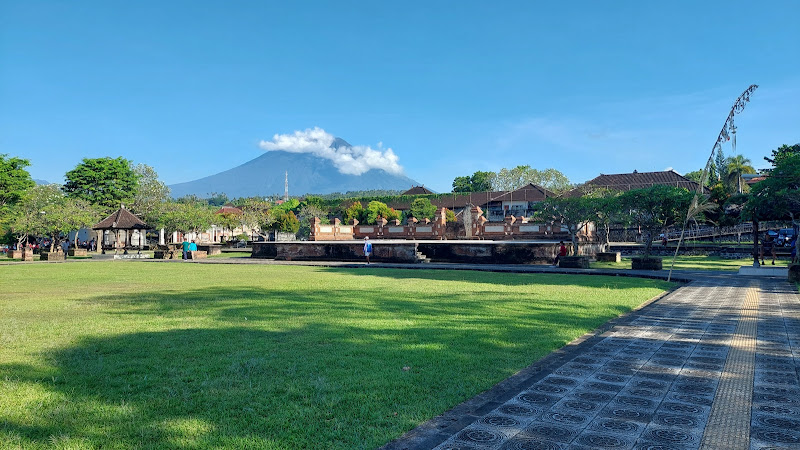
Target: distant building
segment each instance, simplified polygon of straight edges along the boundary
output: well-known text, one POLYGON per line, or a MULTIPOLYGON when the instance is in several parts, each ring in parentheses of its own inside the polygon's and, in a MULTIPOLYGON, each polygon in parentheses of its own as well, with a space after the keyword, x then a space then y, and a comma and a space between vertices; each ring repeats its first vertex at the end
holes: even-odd
POLYGON ((661 185, 678 187, 693 191, 697 189, 698 183, 683 176, 672 170, 667 171, 649 172, 641 172, 635 171, 631 173, 613 174, 603 174, 589 181, 577 189, 582 190, 590 188, 606 189, 620 191, 648 188, 655 185, 661 185))
POLYGON ((413 186, 412 188, 400 194, 401 195, 421 195, 434 194, 434 192, 428 189, 423 186, 413 186))
MULTIPOLYGON (((430 198, 431 203, 438 208, 447 208, 457 213, 469 205, 479 206, 485 213, 486 218, 491 221, 501 221, 508 215, 530 217, 533 212, 533 205, 547 198, 558 196, 554 192, 533 184, 529 184, 513 191, 493 191, 462 193, 453 193, 441 194, 430 198)), ((387 202, 387 206, 399 210, 406 211, 410 209, 411 201, 398 199, 387 202)), ((423 187, 416 186, 402 195, 419 195, 421 194, 407 194, 417 188, 433 193, 423 187)))

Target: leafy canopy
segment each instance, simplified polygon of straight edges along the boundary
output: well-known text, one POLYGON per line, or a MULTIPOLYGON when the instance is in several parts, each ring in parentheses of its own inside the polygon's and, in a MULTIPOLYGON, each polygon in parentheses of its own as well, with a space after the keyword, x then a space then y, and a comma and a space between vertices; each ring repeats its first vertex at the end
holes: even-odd
POLYGON ((35 185, 30 175, 25 168, 31 164, 28 160, 15 157, 10 157, 6 154, 0 154, 0 215, 5 215, 8 207, 12 206, 21 200, 26 190, 27 190, 35 185))
POLYGON ((65 177, 67 181, 64 186, 64 190, 69 197, 83 199, 91 204, 98 205, 110 210, 120 207, 121 203, 127 202, 135 196, 137 187, 137 176, 129 161, 121 157, 115 158, 106 157, 92 159, 86 158, 72 170, 66 173, 65 177))

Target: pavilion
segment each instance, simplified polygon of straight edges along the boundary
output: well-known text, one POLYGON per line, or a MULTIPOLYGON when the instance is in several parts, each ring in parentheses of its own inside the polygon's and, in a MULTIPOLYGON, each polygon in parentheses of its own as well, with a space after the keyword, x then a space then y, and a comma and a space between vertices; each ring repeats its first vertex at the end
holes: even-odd
POLYGON ((99 238, 98 246, 102 249, 102 253, 111 248, 115 249, 115 255, 121 248, 126 255, 128 248, 135 248, 133 239, 135 235, 137 236, 138 250, 140 252, 146 240, 144 235, 146 230, 150 228, 140 219, 122 205, 119 209, 92 227, 92 230, 103 231, 99 238))

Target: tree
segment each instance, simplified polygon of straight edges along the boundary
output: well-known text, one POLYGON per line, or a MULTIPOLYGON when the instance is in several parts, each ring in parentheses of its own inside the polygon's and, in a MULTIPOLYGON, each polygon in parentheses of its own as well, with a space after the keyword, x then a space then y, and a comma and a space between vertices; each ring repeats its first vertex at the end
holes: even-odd
POLYGON ((593 198, 593 203, 594 215, 593 219, 602 244, 606 250, 609 244, 611 225, 617 223, 626 224, 628 217, 621 212, 619 198, 620 192, 613 190, 604 188, 593 191, 588 197, 593 198), (602 229, 602 235, 598 232, 602 229))
POLYGON ((753 186, 750 198, 745 206, 745 212, 750 216, 758 220, 771 219, 780 219, 789 218, 794 222, 800 215, 800 144, 797 144, 798 151, 793 151, 791 147, 784 145, 777 150, 773 150, 773 168, 767 177, 753 186))
POLYGON ((18 211, 13 217, 11 223, 11 229, 18 237, 18 241, 20 245, 27 240, 28 236, 46 236, 51 238, 51 251, 70 232, 89 226, 97 220, 98 216, 97 211, 85 200, 66 197, 57 184, 41 186, 35 186, 26 194, 21 203, 18 211))
POLYGON ((368 205, 365 211, 365 224, 376 224, 379 216, 387 220, 395 220, 400 218, 400 214, 392 208, 390 208, 384 203, 377 201, 371 201, 368 205))
POLYGON ((317 205, 318 204, 304 202, 301 206, 297 215, 300 222, 299 235, 303 237, 307 237, 310 235, 311 225, 311 220, 314 216, 320 218, 321 223, 325 224, 329 223, 328 216, 327 218, 328 212, 317 205))
POLYGON ((573 255, 578 255, 579 251, 577 234, 582 228, 595 219, 598 206, 596 200, 590 197, 551 197, 537 204, 534 216, 535 220, 541 221, 553 224, 558 224, 567 228, 573 247, 573 255))
POLYGON ((5 216, 9 208, 21 200, 25 192, 35 184, 30 175, 25 168, 31 164, 28 160, 15 157, 10 157, 6 154, 0 154, 0 217, 5 216))
POLYGON ((65 177, 67 181, 64 186, 64 190, 69 197, 82 199, 92 204, 101 206, 109 210, 117 209, 121 203, 128 202, 136 195, 137 181, 137 176, 132 167, 130 161, 120 157, 113 159, 109 157, 91 159, 86 158, 72 170, 66 173, 65 177))
POLYGON ((757 172, 751 165, 751 161, 743 156, 741 154, 726 158, 726 165, 727 173, 725 178, 732 191, 735 186, 735 191, 741 194, 743 190, 744 183, 742 177, 743 174, 753 174, 757 172))
POLYGON ((195 233, 209 229, 214 222, 215 217, 214 212, 205 202, 185 203, 171 202, 164 205, 162 212, 155 225, 160 228, 164 228, 171 231, 178 231, 184 233, 194 232, 195 233))
POLYGON ((557 193, 563 192, 571 188, 572 185, 568 178, 561 172, 552 168, 541 170, 534 169, 527 165, 521 165, 511 169, 504 168, 497 172, 493 180, 493 188, 496 190, 509 191, 514 190, 531 183, 540 186, 557 193))
POLYGON ((428 198, 417 198, 411 203, 410 210, 411 215, 418 219, 428 218, 426 219, 432 220, 433 219, 437 209, 431 202, 428 198))
POLYGON ((44 185, 33 187, 24 193, 17 206, 14 210, 9 222, 9 227, 11 231, 17 239, 18 248, 22 247, 29 237, 44 236, 46 232, 42 215, 49 209, 50 205, 61 201, 63 194, 60 190, 57 185, 44 185))
POLYGON ((683 222, 694 195, 684 188, 660 185, 655 185, 648 188, 631 190, 621 194, 619 198, 620 208, 630 214, 631 223, 639 227, 644 232, 645 246, 644 258, 649 258, 653 240, 660 231, 665 231, 669 227, 683 222))
POLYGON ((268 238, 267 231, 272 228, 275 218, 270 209, 271 203, 262 199, 254 198, 248 198, 241 202, 239 206, 243 213, 239 216, 243 228, 247 228, 252 230, 259 234, 262 238, 268 238))
POLYGON ((453 182, 453 192, 479 192, 490 191, 492 187, 492 178, 496 175, 492 172, 484 171, 477 171, 471 176, 466 176, 456 177, 453 182))
POLYGON ((789 156, 793 154, 800 154, 800 143, 791 146, 787 145, 783 145, 777 149, 772 150, 772 158, 765 157, 763 158, 774 166, 779 163, 782 158, 789 156))
POLYGON ((725 156, 721 147, 717 149, 713 165, 715 181, 724 181, 726 178, 728 173, 727 166, 727 160, 725 156))
POLYGON ((287 233, 297 233, 300 227, 300 223, 293 211, 289 211, 287 212, 282 212, 277 216, 275 221, 272 226, 275 231, 287 233))
POLYGON ((149 224, 155 223, 160 212, 161 206, 169 200, 169 189, 166 184, 160 181, 154 168, 144 164, 139 164, 134 167, 134 172, 136 176, 137 184, 130 208, 131 211, 139 216, 144 221, 149 224))
POLYGON ((345 210, 345 219, 348 223, 352 220, 356 220, 360 222, 365 222, 365 212, 361 202, 356 201, 350 206, 345 210))

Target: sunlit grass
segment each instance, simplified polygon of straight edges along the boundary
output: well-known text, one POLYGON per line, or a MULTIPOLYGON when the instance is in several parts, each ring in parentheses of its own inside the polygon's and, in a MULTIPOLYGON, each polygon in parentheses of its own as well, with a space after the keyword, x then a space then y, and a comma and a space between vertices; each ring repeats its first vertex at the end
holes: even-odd
MULTIPOLYGON (((738 271, 741 266, 751 266, 753 262, 753 257, 737 259, 727 259, 716 256, 690 255, 679 255, 676 259, 674 267, 675 270, 707 270, 730 271, 738 271)), ((617 263, 613 262, 592 262, 590 267, 596 269, 631 269, 631 263, 630 257, 623 257, 621 262, 617 263)), ((673 261, 671 256, 662 257, 664 270, 668 270, 673 261)), ((785 258, 776 260, 774 266, 787 267, 790 259, 785 258)), ((766 264, 771 266, 772 260, 767 257, 766 264)))
POLYGON ((0 266, 0 447, 57 448, 374 448, 484 390, 589 330, 661 293, 671 285, 662 282, 615 277, 484 273, 480 272, 373 269, 337 269, 288 266, 218 265, 118 261, 110 262, 0 266))

